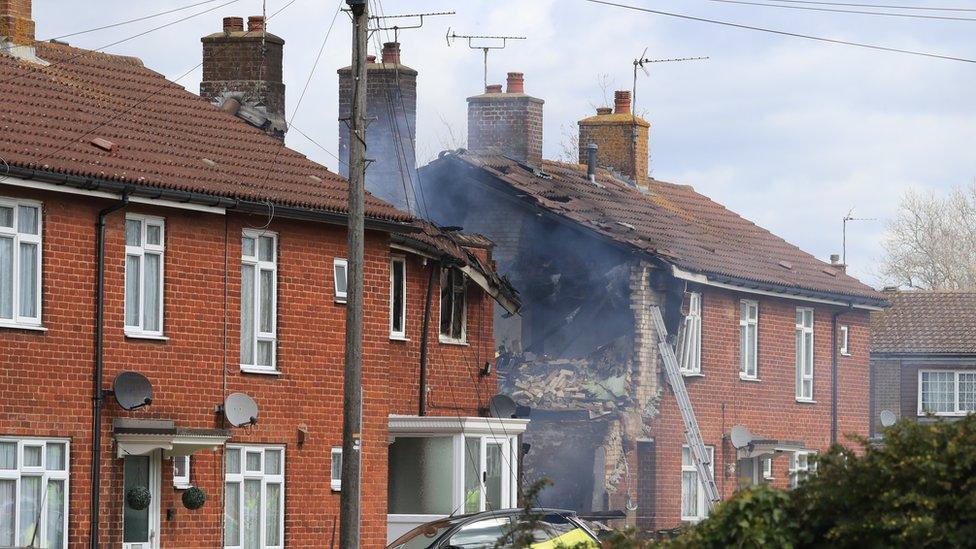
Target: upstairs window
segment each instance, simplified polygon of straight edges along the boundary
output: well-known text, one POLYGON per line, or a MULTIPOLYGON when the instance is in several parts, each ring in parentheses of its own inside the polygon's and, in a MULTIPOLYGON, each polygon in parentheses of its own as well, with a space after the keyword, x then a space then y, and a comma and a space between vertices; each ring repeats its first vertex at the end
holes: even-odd
POLYGON ((0 198, 0 326, 40 326, 41 322, 41 204, 36 202, 4 199, 0 198))
POLYGON ((757 379, 758 375, 757 369, 758 355, 758 302, 750 300, 740 300, 740 311, 739 332, 740 338, 740 376, 744 379, 757 379))
POLYGON ((391 289, 390 306, 390 339, 406 339, 405 327, 406 305, 406 263, 404 258, 400 257, 396 257, 391 260, 391 264, 390 285, 391 289))
POLYGON ((466 277, 460 270, 453 268, 443 269, 441 276, 440 325, 440 341, 445 342, 461 343, 465 341, 466 319, 466 277))
POLYGON ((846 324, 839 327, 839 344, 840 348, 839 351, 842 355, 846 356, 850 356, 849 339, 849 328, 846 324))
POLYGON ((701 293, 688 293, 688 312, 684 319, 683 323, 679 328, 677 348, 677 356, 680 370, 686 374, 700 374, 701 370, 701 293))
POLYGON ((160 218, 130 214, 126 216, 125 227, 126 258, 125 269, 125 332, 129 337, 150 336, 163 336, 163 309, 164 221, 160 218))
POLYGON ((926 371, 919 371, 918 396, 918 415, 924 415, 930 413, 941 416, 960 416, 976 412, 976 371, 970 370, 956 371, 948 370, 926 371))
POLYGON ((265 231, 245 230, 242 238, 241 295, 241 344, 240 359, 242 370, 261 372, 276 372, 276 269, 276 235, 265 231))
POLYGON ((796 368, 796 399, 800 401, 813 401, 814 363, 814 310, 809 308, 797 308, 795 318, 795 346, 796 368))
POLYGON ((335 301, 339 303, 345 303, 347 298, 347 281, 348 263, 346 258, 335 258, 333 267, 334 281, 335 301))

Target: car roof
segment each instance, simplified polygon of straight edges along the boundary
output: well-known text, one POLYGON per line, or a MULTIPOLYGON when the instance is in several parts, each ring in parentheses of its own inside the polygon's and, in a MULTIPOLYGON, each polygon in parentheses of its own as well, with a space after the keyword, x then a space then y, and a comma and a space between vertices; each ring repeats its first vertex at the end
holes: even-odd
MULTIPOLYGON (((510 509, 494 510, 451 517, 445 520, 452 520, 466 522, 483 518, 487 518, 497 516, 502 516, 521 515, 526 513, 526 509, 522 508, 514 508, 510 509)), ((533 508, 528 510, 530 513, 539 514, 556 514, 569 517, 576 517, 577 513, 571 510, 550 508, 533 508)))

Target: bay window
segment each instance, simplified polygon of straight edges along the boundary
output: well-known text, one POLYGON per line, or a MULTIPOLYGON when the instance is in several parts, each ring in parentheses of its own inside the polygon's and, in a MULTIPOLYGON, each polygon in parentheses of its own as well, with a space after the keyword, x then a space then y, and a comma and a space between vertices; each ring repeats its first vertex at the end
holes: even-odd
POLYGON ((947 370, 923 370, 918 372, 918 415, 924 415, 930 413, 940 416, 960 416, 976 412, 976 370, 963 370, 959 371, 947 370))
POLYGON ((284 547, 285 471, 285 452, 283 446, 227 446, 225 457, 224 547, 259 549, 284 547))
POLYGON ((245 230, 242 238, 240 361, 242 370, 256 372, 276 372, 276 317, 277 295, 276 273, 277 269, 276 254, 277 239, 275 234, 264 231, 245 230))
POLYGON ((68 487, 69 471, 69 443, 64 440, 18 439, 0 438, 0 547, 23 546, 54 548, 67 548, 68 487))
POLYGON ((24 326, 39 327, 41 323, 41 261, 42 249, 41 204, 33 201, 13 200, 0 198, 0 326, 24 326))
POLYGON ((814 365, 814 310, 809 308, 797 308, 795 318, 795 347, 796 369, 796 401, 813 401, 814 365))
POLYGON ((758 353, 758 302, 750 300, 740 300, 740 309, 739 331, 740 339, 740 377, 744 379, 758 379, 757 369, 758 353))
POLYGON ((126 246, 124 318, 125 334, 131 337, 148 336, 163 336, 163 309, 164 221, 160 218, 131 214, 127 214, 125 222, 125 242, 126 246))

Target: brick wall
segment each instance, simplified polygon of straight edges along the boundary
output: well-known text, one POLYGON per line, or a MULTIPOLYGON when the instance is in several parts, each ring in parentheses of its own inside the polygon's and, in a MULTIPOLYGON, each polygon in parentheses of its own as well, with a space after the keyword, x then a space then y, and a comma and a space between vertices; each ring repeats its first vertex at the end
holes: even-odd
POLYGON ((880 413, 884 410, 892 411, 899 419, 902 413, 901 398, 901 381, 902 361, 897 359, 877 359, 871 358, 871 398, 872 402, 871 419, 871 435, 874 436, 881 432, 880 413))
POLYGON ((8 37, 13 43, 21 45, 32 45, 35 38, 35 24, 32 18, 32 0, 0 0, 0 37, 8 37))
POLYGON ((644 185, 648 175, 648 146, 650 124, 641 118, 631 113, 630 92, 617 91, 615 95, 615 112, 608 107, 597 108, 597 114, 579 121, 579 163, 587 164, 587 146, 592 143, 598 144, 597 166, 614 169, 639 185, 644 185))
MULTIPOLYGON (((263 226, 268 219, 230 214, 225 216, 131 204, 126 211, 163 216, 166 223, 164 341, 134 340, 123 335, 124 214, 117 213, 108 218, 106 248, 105 387, 122 370, 137 370, 150 377, 155 391, 153 405, 133 412, 122 412, 111 398, 106 400, 103 433, 101 539, 108 546, 121 542, 122 461, 115 458, 110 425, 116 417, 173 419, 178 427, 227 428, 213 407, 223 401, 225 375, 228 392, 244 391, 256 399, 261 412, 257 426, 234 430, 230 443, 283 444, 286 448, 285 542, 290 547, 324 547, 336 536, 339 495, 329 490, 330 447, 340 445, 345 305, 333 302, 332 258, 345 255, 346 236, 343 227, 275 219, 268 228, 278 233, 278 376, 241 373, 239 366, 240 264, 242 228, 263 226), (303 446, 298 444, 298 428, 309 431, 303 446)), ((0 328, 0 436, 68 437, 71 441, 69 527, 70 547, 86 546, 88 534, 90 472, 96 215, 111 201, 2 187, 2 196, 32 198, 43 202, 43 322, 47 332, 0 328)), ((416 414, 420 331, 428 269, 413 257, 408 258, 407 342, 389 340, 389 243, 384 233, 368 232, 366 242, 365 280, 364 383, 363 547, 383 547, 386 540, 387 415, 416 414)), ((430 339, 431 415, 476 415, 495 391, 495 377, 478 378, 477 366, 492 358, 491 301, 473 285, 469 289, 468 346, 438 344, 438 291, 434 291, 430 339)), ((219 547, 223 525, 223 451, 196 452, 192 459, 192 481, 210 496, 203 510, 187 511, 178 500, 182 493, 172 487, 172 462, 163 460, 161 542, 164 547, 219 547)))
MULTIPOLYGON (((823 451, 830 445, 831 392, 831 315, 839 308, 815 304, 814 351, 814 403, 802 403, 795 400, 795 357, 794 328, 796 307, 810 304, 775 298, 759 298, 758 375, 761 381, 744 381, 739 378, 739 299, 757 297, 706 287, 702 292, 702 377, 686 377, 685 381, 705 443, 715 448, 715 478, 722 497, 730 497, 737 487, 736 454, 726 436, 733 425, 744 425, 757 437, 800 442, 808 449, 823 451)), ((685 440, 680 416, 670 389, 664 389, 659 418, 650 425, 655 442, 656 490, 655 506, 650 517, 638 510, 641 528, 658 529, 676 527, 680 521, 680 452, 685 440)), ((839 358, 839 400, 838 409, 840 441, 848 444, 847 434, 867 435, 869 424, 869 395, 868 314, 855 310, 840 317, 839 324, 849 325, 852 356, 839 358)), ((788 456, 780 453, 773 461, 774 486, 788 486, 788 456)))
POLYGON ((514 93, 510 84, 508 93, 502 93, 500 87, 490 88, 486 93, 468 98, 468 150, 480 154, 501 154, 510 156, 534 165, 540 165, 542 160, 543 124, 543 100, 525 94, 520 91, 514 93))

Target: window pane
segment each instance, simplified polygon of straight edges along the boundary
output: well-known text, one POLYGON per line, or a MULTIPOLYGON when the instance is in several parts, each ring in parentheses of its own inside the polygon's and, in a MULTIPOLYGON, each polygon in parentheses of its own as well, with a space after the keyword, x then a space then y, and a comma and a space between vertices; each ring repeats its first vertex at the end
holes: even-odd
POLYGON ((46 461, 45 466, 48 471, 61 471, 65 470, 65 445, 62 443, 46 443, 46 461))
POLYGON ((748 376, 748 351, 747 330, 747 326, 744 325, 740 325, 740 371, 748 376))
POLYGON ((454 461, 452 437, 427 437, 421 438, 399 437, 389 446, 388 459, 389 469, 388 491, 389 495, 389 514, 433 514, 450 515, 454 509, 452 504, 453 484, 452 474, 454 461))
POLYGON ((173 456, 173 462, 174 478, 185 479, 188 475, 189 462, 190 458, 189 456, 173 456))
POLYGON ((248 237, 243 237, 242 242, 242 255, 244 256, 253 257, 255 254, 255 239, 248 237))
POLYGON ((263 261, 274 262, 274 238, 267 236, 263 236, 259 238, 259 260, 263 261))
POLYGON ((17 470, 17 443, 10 441, 2 441, 0 444, 0 469, 5 470, 17 470))
POLYGON ((148 245, 162 245, 162 229, 159 225, 151 224, 146 225, 147 236, 146 240, 148 245))
POLYGON ((266 475, 277 475, 281 474, 281 450, 265 450, 265 469, 264 471, 266 475))
POLYGON ((161 282, 161 257, 157 254, 146 254, 144 257, 145 262, 144 303, 144 330, 156 332, 161 331, 160 320, 161 282))
POLYGON ((39 216, 38 208, 31 206, 19 206, 18 210, 18 232, 27 234, 36 235, 38 234, 39 216))
POLYGON ((21 316, 33 318, 37 317, 37 297, 38 287, 37 283, 38 265, 38 248, 36 244, 28 243, 20 243, 19 281, 20 286, 19 313, 21 316))
POLYGON ((258 354, 257 365, 262 366, 273 366, 273 348, 274 342, 263 340, 257 341, 257 348, 258 354))
POLYGON ((0 318, 13 319, 13 238, 0 238, 0 318))
MULTIPOLYGON (((124 506, 123 527, 123 542, 145 542, 149 540, 149 508, 138 510, 133 509, 126 502, 124 506)), ((150 465, 148 456, 125 456, 124 461, 124 482, 123 497, 131 489, 138 486, 149 488, 150 465)))
POLYGON ((450 336, 451 322, 451 314, 453 309, 452 300, 453 294, 451 290, 450 271, 445 271, 442 277, 440 299, 440 333, 446 336, 450 336))
POLYGON ((480 464, 481 458, 480 450, 481 446, 481 437, 465 437, 465 449, 464 464, 465 476, 464 483, 465 491, 464 495, 465 513, 479 512, 481 503, 481 468, 480 464))
POLYGON ((245 470, 248 472, 261 472, 262 468, 261 453, 259 452, 246 452, 246 466, 245 470))
POLYGON ((24 456, 24 467, 40 467, 42 464, 42 455, 43 447, 39 446, 24 446, 23 450, 24 456))
POLYGON ((342 453, 338 451, 333 451, 331 455, 331 480, 341 480, 342 457, 342 453))
POLYGON ((261 278, 260 283, 260 315, 260 332, 269 333, 273 332, 274 298, 274 272, 270 270, 261 270, 260 275, 261 278))
POLYGON ((685 471, 682 474, 681 511, 682 517, 698 517, 698 477, 697 472, 685 471))
POLYGON ((30 546, 34 537, 35 529, 35 525, 39 524, 38 517, 41 511, 41 477, 31 476, 23 476, 20 482, 20 512, 19 516, 20 534, 20 545, 26 546, 30 546))
POLYGON ((485 482, 486 494, 486 509, 495 510, 502 508, 502 484, 504 480, 502 475, 503 467, 503 458, 502 445, 497 443, 488 443, 486 449, 486 478, 485 482))
POLYGON ((757 334, 757 326, 753 324, 747 327, 748 335, 747 333, 748 343, 748 372, 750 376, 757 376, 757 343, 758 339, 757 334))
POLYGON ((337 297, 344 297, 347 292, 347 265, 344 263, 335 263, 334 268, 335 289, 337 297))
POLYGON ((125 227, 125 238, 127 246, 142 246, 142 236, 141 234, 142 224, 140 220, 127 219, 125 227))
POLYGON ((682 467, 693 467, 694 465, 693 460, 692 462, 691 452, 689 447, 686 446, 682 448, 682 467))
POLYGON ((13 228, 13 208, 5 206, 1 206, 0 209, 0 227, 4 227, 13 228))
POLYGON ((808 376, 812 376, 813 372, 813 334, 809 332, 804 334, 804 346, 805 350, 804 365, 804 373, 808 376))
POLYGON ((266 532, 266 541, 268 546, 276 546, 281 545, 280 540, 281 502, 281 485, 268 483, 266 487, 266 495, 267 499, 266 506, 265 522, 266 532))
POLYGON ((402 333, 404 328, 403 319, 404 291, 404 263, 399 261, 392 262, 392 275, 391 324, 393 332, 402 333))
POLYGON ((955 411, 954 392, 955 392, 953 372, 923 372, 921 378, 922 386, 921 390, 922 396, 922 407, 923 411, 930 411, 936 413, 950 413, 955 411))
POLYGON ((964 412, 971 412, 976 411, 976 373, 958 373, 959 385, 959 411, 964 412))
POLYGON ((16 503, 16 480, 10 479, 0 479, 0 547, 14 546, 15 537, 15 516, 14 511, 16 503))
POLYGON ((261 508, 261 481, 257 480, 245 480, 244 485, 243 512, 243 547, 259 549, 261 543, 260 532, 261 508))
POLYGON ((50 480, 48 483, 46 508, 47 508, 47 526, 46 539, 47 543, 42 546, 49 548, 59 548, 64 547, 64 522, 65 500, 64 480, 50 480))
POLYGON ((251 265, 242 265, 241 300, 241 363, 247 365, 254 364, 254 267, 251 265))
POLYGON ((240 449, 227 449, 225 457, 226 474, 240 474, 241 471, 240 466, 240 449))
POLYGON ((230 546, 240 546, 240 483, 227 483, 225 486, 225 514, 224 518, 225 526, 225 545, 230 546))
POLYGON ((456 290, 453 299, 453 304, 451 332, 451 337, 457 339, 461 339, 463 335, 464 305, 465 294, 464 296, 463 285, 460 291, 456 290))
POLYGON ((139 256, 126 256, 125 321, 125 326, 140 326, 139 296, 140 276, 141 278, 140 267, 141 264, 139 256))

